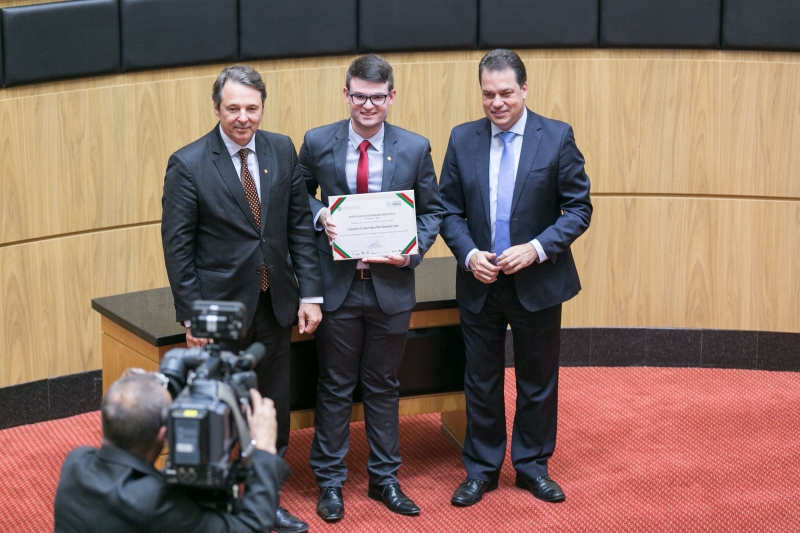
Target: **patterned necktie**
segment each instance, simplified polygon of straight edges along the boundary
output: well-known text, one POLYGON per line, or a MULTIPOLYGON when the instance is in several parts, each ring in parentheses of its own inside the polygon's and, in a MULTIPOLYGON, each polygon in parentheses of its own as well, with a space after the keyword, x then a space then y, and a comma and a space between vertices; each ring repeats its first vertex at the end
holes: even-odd
MULTIPOLYGON (((241 160, 241 181, 250 207, 257 224, 259 231, 261 230, 260 203, 255 183, 250 173, 247 163, 247 159, 250 149, 244 148, 238 152, 241 160)), ((260 288, 262 292, 268 290, 269 283, 266 265, 265 262, 262 266, 261 286, 260 288)))
POLYGON ((369 160, 367 150, 371 145, 368 140, 364 140, 359 146, 358 148, 360 152, 357 169, 357 190, 357 194, 369 193, 369 160))
POLYGON ((511 207, 515 181, 515 170, 513 144, 516 133, 508 131, 498 134, 504 145, 499 168, 497 188, 497 196, 495 234, 495 241, 494 250, 498 257, 511 246, 510 233, 510 221, 511 207))

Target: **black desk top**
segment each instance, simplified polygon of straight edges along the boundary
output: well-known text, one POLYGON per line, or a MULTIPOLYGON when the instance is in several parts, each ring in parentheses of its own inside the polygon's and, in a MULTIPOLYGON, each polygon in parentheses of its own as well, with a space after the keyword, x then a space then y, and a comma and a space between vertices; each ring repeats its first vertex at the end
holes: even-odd
MULTIPOLYGON (((185 342, 185 329, 175 321, 174 302, 170 288, 167 287, 93 299, 92 308, 107 318, 151 344, 155 346, 166 346, 185 342)), ((413 310, 417 311, 456 308, 455 291, 455 259, 451 257, 425 259, 416 270, 416 295, 417 303, 413 310)))

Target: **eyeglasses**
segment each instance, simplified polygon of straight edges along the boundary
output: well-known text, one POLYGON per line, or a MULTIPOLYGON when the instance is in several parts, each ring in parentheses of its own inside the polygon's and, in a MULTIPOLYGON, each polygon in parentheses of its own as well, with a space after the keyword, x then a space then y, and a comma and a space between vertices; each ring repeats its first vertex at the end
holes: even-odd
POLYGON ((130 367, 124 370, 121 377, 128 377, 132 376, 137 375, 149 376, 158 381, 163 388, 167 391, 169 384, 169 379, 163 374, 159 372, 149 372, 141 368, 130 367))
POLYGON ((382 94, 366 95, 358 93, 350 93, 348 90, 348 94, 353 104, 361 106, 366 104, 368 99, 372 105, 377 106, 383 105, 386 101, 388 94, 382 94))

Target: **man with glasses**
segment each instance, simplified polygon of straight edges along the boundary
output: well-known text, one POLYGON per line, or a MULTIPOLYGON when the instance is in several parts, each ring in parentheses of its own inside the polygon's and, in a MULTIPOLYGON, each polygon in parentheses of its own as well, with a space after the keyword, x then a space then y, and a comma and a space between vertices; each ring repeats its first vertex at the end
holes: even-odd
POLYGON ((256 442, 251 475, 238 511, 232 514, 206 511, 189 499, 180 487, 168 486, 165 477, 153 467, 166 441, 166 420, 172 400, 163 383, 155 379, 155 374, 131 373, 114 382, 105 395, 101 407, 103 437, 100 449, 84 447, 71 451, 64 462, 55 499, 55 531, 59 533, 146 532, 188 533, 219 532, 264 532, 274 526, 279 491, 289 472, 287 465, 276 453, 276 412, 272 401, 261 397, 257 391, 251 390, 252 411, 247 416, 251 436, 256 442))
POLYGON ((316 332, 319 373, 315 419, 315 433, 310 459, 320 491, 317 514, 326 521, 337 521, 345 515, 341 488, 348 474, 344 460, 349 444, 349 426, 354 386, 361 378, 366 430, 370 451, 368 461, 369 497, 383 502, 390 511, 406 515, 417 515, 421 510, 399 487, 397 473, 400 466, 397 371, 402 358, 412 309, 415 304, 414 269, 435 240, 441 220, 442 210, 428 139, 384 122, 396 96, 391 65, 379 56, 367 55, 353 60, 347 72, 343 96, 351 118, 306 132, 299 158, 309 196, 323 278, 323 319, 316 332), (330 196, 408 190, 414 189, 419 255, 394 255, 345 261, 333 261, 331 243, 337 234, 328 206, 330 196), (321 192, 319 201, 315 196, 319 188, 321 192))

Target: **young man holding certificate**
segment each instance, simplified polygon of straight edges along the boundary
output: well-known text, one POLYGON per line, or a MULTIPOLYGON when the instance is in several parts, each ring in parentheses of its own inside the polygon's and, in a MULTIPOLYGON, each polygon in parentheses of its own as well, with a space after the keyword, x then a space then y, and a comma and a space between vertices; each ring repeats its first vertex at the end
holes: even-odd
MULTIPOLYGON (((412 309, 415 304, 414 271, 438 233, 443 211, 427 139, 384 122, 396 95, 391 67, 381 56, 369 55, 355 59, 348 69, 343 94, 352 118, 307 131, 299 156, 314 219, 317 245, 322 268, 324 293, 323 319, 316 332, 319 371, 314 436, 310 460, 320 491, 316 513, 327 522, 341 519, 345 512, 341 489, 348 472, 343 460, 348 450, 352 396, 357 380, 361 379, 367 436, 370 449, 368 462, 369 496, 398 514, 415 515, 421 511, 401 489, 396 475, 400 466, 397 371, 402 358, 412 309), (373 257, 334 261, 332 244, 346 228, 337 226, 332 219, 329 198, 344 195, 384 193, 392 191, 402 203, 399 193, 412 190, 414 195, 404 194, 416 210, 416 247, 373 257), (321 189, 319 201, 314 195, 321 189)), ((379 240, 376 236, 367 245, 377 246, 379 240)))

